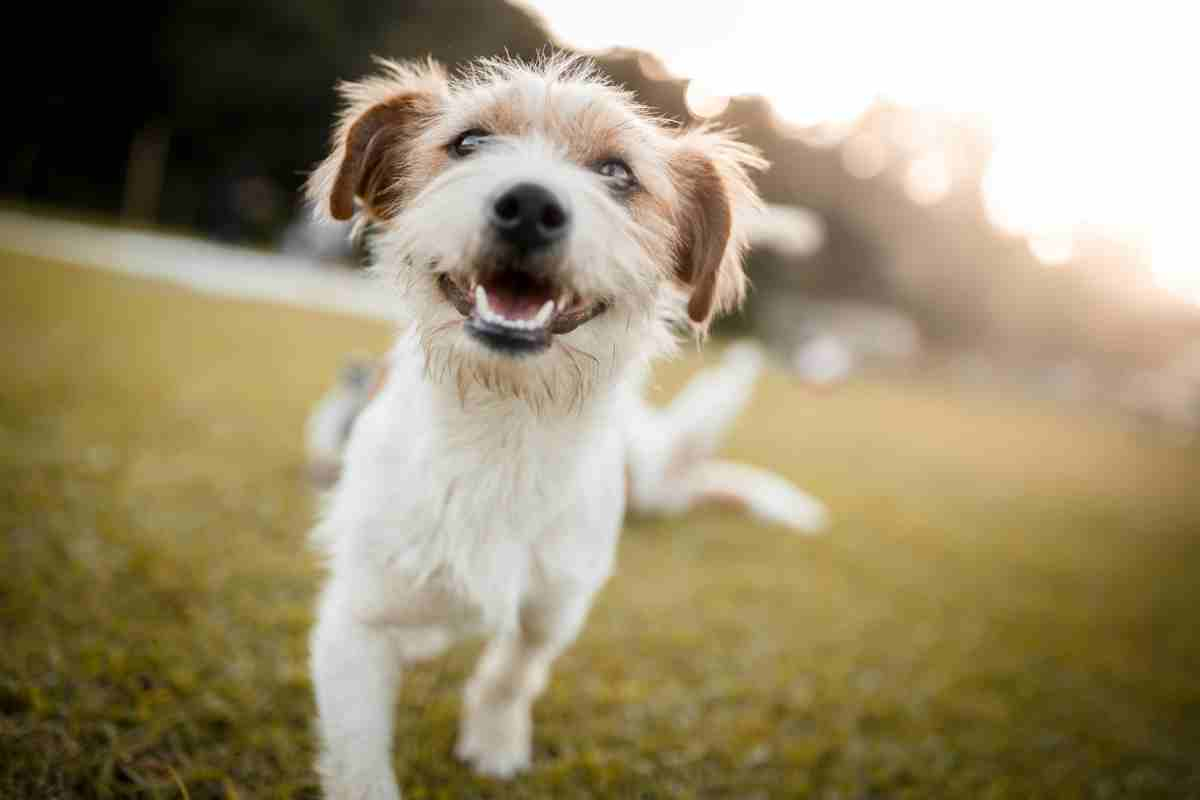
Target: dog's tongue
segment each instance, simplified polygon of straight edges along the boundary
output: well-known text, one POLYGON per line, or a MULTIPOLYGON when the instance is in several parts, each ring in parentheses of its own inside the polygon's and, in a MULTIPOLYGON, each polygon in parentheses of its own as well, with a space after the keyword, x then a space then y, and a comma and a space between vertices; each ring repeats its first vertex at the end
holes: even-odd
POLYGON ((551 285, 541 283, 522 275, 509 273, 494 280, 481 283, 487 297, 488 305, 492 311, 508 319, 517 320, 526 320, 535 317, 548 300, 553 300, 551 285))

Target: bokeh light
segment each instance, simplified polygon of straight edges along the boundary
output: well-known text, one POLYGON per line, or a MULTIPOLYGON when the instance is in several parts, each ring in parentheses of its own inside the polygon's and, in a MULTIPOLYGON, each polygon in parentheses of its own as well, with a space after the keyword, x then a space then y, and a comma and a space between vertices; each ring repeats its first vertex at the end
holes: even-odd
POLYGON ((863 132, 848 139, 842 146, 841 155, 843 166, 854 177, 866 180, 880 175, 887 167, 889 156, 887 143, 879 136, 869 132, 863 132))
POLYGON ((944 153, 936 151, 924 155, 913 161, 906 171, 904 179, 905 192, 911 200, 919 205, 933 205, 945 198, 952 188, 952 174, 944 153))
POLYGON ((688 109, 691 114, 701 119, 714 117, 718 116, 726 110, 730 101, 730 97, 713 94, 696 81, 691 81, 685 93, 685 101, 688 109))

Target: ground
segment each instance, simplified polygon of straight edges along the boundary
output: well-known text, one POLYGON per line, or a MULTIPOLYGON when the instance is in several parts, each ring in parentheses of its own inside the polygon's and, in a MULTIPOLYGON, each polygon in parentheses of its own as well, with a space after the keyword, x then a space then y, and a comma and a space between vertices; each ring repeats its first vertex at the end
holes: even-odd
MULTIPOLYGON (((806 539, 720 511, 629 524, 616 575, 604 592, 581 639, 558 664, 546 697, 536 706, 535 768, 511 784, 476 778, 452 759, 461 682, 479 648, 472 644, 410 675, 398 711, 396 761, 407 797, 1063 798, 1200 797, 1200 490, 1200 452, 1164 444, 1113 419, 1041 406, 1014 394, 915 381, 853 383, 836 392, 811 393, 778 374, 768 376, 728 446, 730 454, 779 470, 828 501, 837 519, 827 538, 806 539)), ((380 325, 335 316, 210 298, 163 285, 0 253, 0 387, 0 797, 315 797, 305 643, 320 566, 304 545, 316 504, 302 473, 303 418, 347 351, 384 348, 389 333, 380 325)), ((664 397, 702 362, 694 354, 661 370, 658 392, 664 397)))

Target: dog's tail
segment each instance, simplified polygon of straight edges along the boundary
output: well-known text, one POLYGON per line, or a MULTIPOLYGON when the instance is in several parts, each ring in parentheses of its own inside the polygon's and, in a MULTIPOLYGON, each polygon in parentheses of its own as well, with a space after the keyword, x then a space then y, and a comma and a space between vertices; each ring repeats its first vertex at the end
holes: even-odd
POLYGON ((383 362, 360 356, 350 356, 341 369, 337 382, 325 394, 308 418, 306 429, 306 442, 310 480, 319 487, 326 488, 335 484, 341 471, 344 449, 357 418, 381 385, 385 372, 383 362))
POLYGON ((828 513, 822 503, 779 476, 757 467, 715 458, 715 454, 729 428, 748 404, 765 359, 759 347, 742 341, 731 346, 719 365, 700 371, 667 407, 655 410, 641 399, 632 411, 628 442, 629 464, 629 503, 633 512, 677 514, 705 504, 738 506, 766 522, 781 524, 804 533, 818 533, 828 525, 828 513))

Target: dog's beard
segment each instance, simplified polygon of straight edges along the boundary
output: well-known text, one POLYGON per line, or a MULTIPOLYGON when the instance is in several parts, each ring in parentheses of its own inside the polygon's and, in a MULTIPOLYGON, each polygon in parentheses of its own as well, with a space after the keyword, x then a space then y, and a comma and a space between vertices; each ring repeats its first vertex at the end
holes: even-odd
POLYGON ((493 400, 520 400, 538 413, 554 410, 580 411, 599 388, 609 384, 632 362, 644 356, 645 345, 656 340, 651 331, 656 325, 652 315, 638 314, 631 308, 615 307, 566 334, 553 335, 544 349, 532 354, 515 356, 487 346, 466 330, 470 318, 463 316, 443 295, 434 276, 428 274, 408 285, 404 295, 425 360, 425 377, 431 381, 454 389, 462 405, 493 400))

